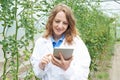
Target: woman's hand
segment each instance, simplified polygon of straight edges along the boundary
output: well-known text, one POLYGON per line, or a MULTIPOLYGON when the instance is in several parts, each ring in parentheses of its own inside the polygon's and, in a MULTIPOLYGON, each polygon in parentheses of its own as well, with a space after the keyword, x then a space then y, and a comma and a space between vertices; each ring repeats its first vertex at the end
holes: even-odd
POLYGON ((45 67, 51 60, 51 54, 46 54, 48 55, 44 56, 39 64, 39 66, 43 71, 45 67))
POLYGON ((60 59, 55 58, 52 54, 52 59, 51 60, 53 64, 63 69, 63 70, 67 70, 68 69, 73 58, 74 57, 69 58, 71 59, 65 60, 61 53, 59 53, 60 59))

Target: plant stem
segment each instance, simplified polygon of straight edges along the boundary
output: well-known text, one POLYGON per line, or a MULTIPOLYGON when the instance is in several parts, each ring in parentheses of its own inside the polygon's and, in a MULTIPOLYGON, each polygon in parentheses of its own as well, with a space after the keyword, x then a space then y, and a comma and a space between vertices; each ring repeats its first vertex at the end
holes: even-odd
POLYGON ((3 76, 3 80, 7 79, 6 78, 6 71, 7 59, 6 54, 3 48, 2 48, 4 55, 5 62, 4 63, 3 76))
MULTIPOLYGON (((5 61, 4 62, 3 73, 2 77, 3 75, 3 80, 7 79, 6 78, 6 72, 7 60, 6 51, 5 53, 4 47, 2 48, 3 52, 5 61)), ((4 17, 4 24, 3 35, 4 41, 6 39, 5 35, 6 27, 6 19, 5 14, 3 15, 4 17)), ((4 5, 3 9, 5 7, 4 5)), ((6 10, 5 8, 4 10, 6 10)), ((4 11, 2 12, 4 13, 4 11)))
MULTIPOLYGON (((18 28, 17 13, 17 0, 15 0, 15 16, 16 26, 15 37, 16 42, 17 40, 18 28)), ((16 69, 16 80, 18 80, 18 76, 19 64, 19 57, 18 48, 16 48, 18 50, 15 50, 16 54, 17 59, 16 57, 17 64, 16 69)), ((14 45, 17 47, 17 43, 14 45)))

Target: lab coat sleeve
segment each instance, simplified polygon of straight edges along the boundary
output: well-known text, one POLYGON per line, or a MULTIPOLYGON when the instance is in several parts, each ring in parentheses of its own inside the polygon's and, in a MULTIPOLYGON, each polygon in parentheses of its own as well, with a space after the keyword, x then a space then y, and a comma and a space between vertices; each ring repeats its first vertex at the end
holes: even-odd
POLYGON ((91 60, 88 50, 84 43, 80 38, 78 41, 77 39, 77 44, 74 54, 73 60, 69 68, 67 69, 69 70, 66 70, 64 75, 66 76, 66 80, 88 80, 89 70, 89 68, 91 60))
POLYGON ((41 48, 42 41, 39 39, 35 42, 35 46, 33 50, 33 53, 30 59, 31 63, 33 67, 33 70, 35 74, 38 78, 42 78, 45 74, 45 70, 44 72, 41 68, 40 70, 39 64, 43 54, 41 50, 42 50, 42 46, 41 48))

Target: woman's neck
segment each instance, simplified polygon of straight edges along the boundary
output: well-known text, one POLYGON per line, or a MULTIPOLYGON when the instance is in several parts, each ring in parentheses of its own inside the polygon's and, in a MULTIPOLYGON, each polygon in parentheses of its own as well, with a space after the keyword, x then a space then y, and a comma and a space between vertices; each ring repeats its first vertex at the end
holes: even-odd
POLYGON ((57 41, 58 41, 58 38, 59 40, 62 36, 63 35, 57 36, 58 35, 53 35, 54 40, 57 41))

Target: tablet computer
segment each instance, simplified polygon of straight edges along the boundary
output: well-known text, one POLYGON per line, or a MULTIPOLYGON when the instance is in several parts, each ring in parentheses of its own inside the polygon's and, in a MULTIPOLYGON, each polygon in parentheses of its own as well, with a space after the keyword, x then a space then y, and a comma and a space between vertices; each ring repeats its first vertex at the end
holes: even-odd
POLYGON ((72 57, 73 51, 75 49, 71 48, 54 48, 53 55, 58 59, 60 59, 59 52, 61 52, 65 60, 66 58, 66 60, 72 57))

